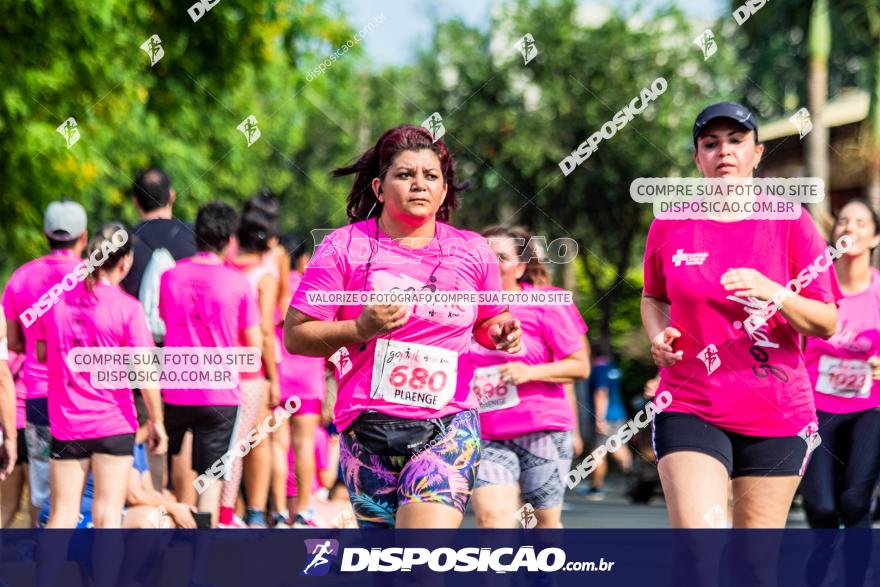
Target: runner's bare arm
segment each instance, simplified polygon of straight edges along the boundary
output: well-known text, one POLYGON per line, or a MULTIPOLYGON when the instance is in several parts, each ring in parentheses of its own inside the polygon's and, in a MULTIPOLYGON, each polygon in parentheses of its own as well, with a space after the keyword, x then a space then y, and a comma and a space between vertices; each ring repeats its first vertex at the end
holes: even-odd
POLYGON ((262 346, 262 358, 267 377, 270 383, 270 404, 273 408, 277 404, 279 392, 279 382, 277 358, 275 354, 275 327, 274 322, 275 310, 279 288, 279 281, 274 277, 268 274, 260 282, 258 287, 259 297, 258 303, 261 320, 262 346))
POLYGON ((573 383, 565 383, 563 386, 564 392, 569 404, 575 423, 572 433, 572 442, 575 456, 580 455, 584 449, 584 443, 583 436, 581 432, 581 418, 575 389, 573 383))
POLYGON ((516 361, 505 364, 500 369, 502 378, 514 384, 519 384, 531 381, 540 381, 552 383, 569 383, 574 380, 589 377, 590 365, 587 350, 583 348, 559 360, 548 363, 529 365, 516 361))
POLYGON ((4 457, 0 471, 0 480, 5 479, 12 471, 15 465, 17 454, 16 407, 15 388, 12 375, 5 360, 0 362, 0 423, 3 429, 3 441, 4 457))
POLYGON ((19 321, 16 319, 11 319, 7 321, 6 334, 7 334, 8 350, 20 353, 25 352, 25 342, 19 321))
POLYGON ((168 438, 164 426, 164 419, 162 407, 161 392, 157 389, 142 389, 141 391, 148 414, 149 422, 148 443, 152 454, 157 455, 165 454, 167 451, 168 438))
MULTIPOLYGON (((16 409, 15 387, 13 378, 7 363, 8 353, 4 348, 2 360, 0 360, 0 424, 4 433, 3 444, 4 451, 2 467, 0 471, 0 480, 4 478, 11 473, 14 467, 17 454, 16 409)), ((3 315, 2 309, 0 309, 0 343, 7 344, 6 337, 6 322, 3 315)))
POLYGON ((837 329, 837 309, 835 303, 826 303, 796 295, 786 299, 779 311, 792 327, 801 334, 807 336, 813 336, 826 339, 834 335, 837 329))
POLYGON ((258 349, 262 350, 263 339, 261 329, 259 323, 249 327, 245 331, 245 340, 249 346, 255 347, 258 349))
POLYGON ((329 357, 341 347, 365 342, 402 325, 410 318, 405 306, 393 305, 365 305, 358 318, 353 320, 327 321, 314 319, 292 308, 288 310, 284 326, 284 343, 289 352, 300 355, 329 357))
POLYGON ((670 306, 669 302, 643 294, 641 301, 641 315, 644 328, 651 342, 652 357, 657 367, 669 367, 677 361, 681 360, 683 356, 683 351, 673 351, 672 342, 682 334, 676 329, 669 326, 670 314, 670 306))

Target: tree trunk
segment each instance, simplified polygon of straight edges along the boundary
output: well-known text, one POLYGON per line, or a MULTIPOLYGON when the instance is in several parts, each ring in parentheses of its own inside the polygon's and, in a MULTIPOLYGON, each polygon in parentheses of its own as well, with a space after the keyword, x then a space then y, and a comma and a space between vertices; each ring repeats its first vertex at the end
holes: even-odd
POLYGON ((562 288, 568 291, 575 291, 575 275, 573 262, 568 262, 561 265, 561 276, 562 288))
MULTIPOLYGON (((866 197, 875 211, 880 209, 880 38, 876 38, 874 44, 873 54, 871 58, 871 75, 869 80, 870 102, 868 117, 864 124, 863 134, 866 138, 865 142, 864 155, 867 171, 866 197)), ((878 252, 875 248, 873 255, 873 262, 876 267, 878 263, 878 252)), ((872 31, 877 35, 880 31, 872 31)))
POLYGON ((831 226, 831 187, 829 171, 829 129, 825 126, 824 113, 828 95, 828 58, 830 50, 831 36, 828 0, 814 0, 811 11, 808 47, 809 56, 807 92, 808 96, 808 108, 813 127, 811 132, 806 136, 806 164, 808 176, 822 179, 825 185, 825 199, 811 208, 818 227, 828 236, 831 226))

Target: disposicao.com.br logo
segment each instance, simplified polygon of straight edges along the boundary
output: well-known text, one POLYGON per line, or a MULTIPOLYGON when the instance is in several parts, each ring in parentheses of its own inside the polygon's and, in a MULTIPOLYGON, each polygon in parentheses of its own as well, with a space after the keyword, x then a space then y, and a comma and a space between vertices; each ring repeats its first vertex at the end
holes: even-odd
MULTIPOLYGON (((404 547, 373 548, 351 547, 342 548, 339 572, 411 572, 414 566, 423 566, 434 572, 481 572, 510 573, 519 571, 540 572, 572 571, 601 572, 610 571, 615 563, 611 561, 578 561, 566 562, 566 552, 559 548, 543 548, 537 552, 533 546, 526 545, 519 547, 484 548, 472 547, 457 548, 445 547, 438 548, 404 547)), ((331 559, 339 556, 337 541, 328 539, 305 540, 308 556, 302 575, 312 576, 325 575, 329 571, 331 559)))

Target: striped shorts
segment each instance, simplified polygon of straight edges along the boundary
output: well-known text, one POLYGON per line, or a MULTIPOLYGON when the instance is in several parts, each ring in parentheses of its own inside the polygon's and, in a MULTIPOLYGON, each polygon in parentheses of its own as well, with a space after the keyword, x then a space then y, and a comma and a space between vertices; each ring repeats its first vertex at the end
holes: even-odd
POLYGON ((564 479, 570 468, 573 455, 572 431, 538 431, 503 441, 483 440, 481 463, 477 477, 476 488, 493 485, 519 485, 522 501, 530 504, 536 509, 546 509, 562 505, 565 490, 564 479))

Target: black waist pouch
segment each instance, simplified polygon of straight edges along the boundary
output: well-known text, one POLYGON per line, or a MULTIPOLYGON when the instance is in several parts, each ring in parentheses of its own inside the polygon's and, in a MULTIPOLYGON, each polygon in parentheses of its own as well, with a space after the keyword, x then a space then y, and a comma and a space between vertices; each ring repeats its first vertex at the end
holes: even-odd
POLYGON ((369 452, 382 456, 407 456, 419 452, 429 444, 436 436, 444 433, 456 414, 441 418, 426 420, 419 420, 399 418, 372 411, 362 413, 352 424, 351 428, 359 445, 369 452))

